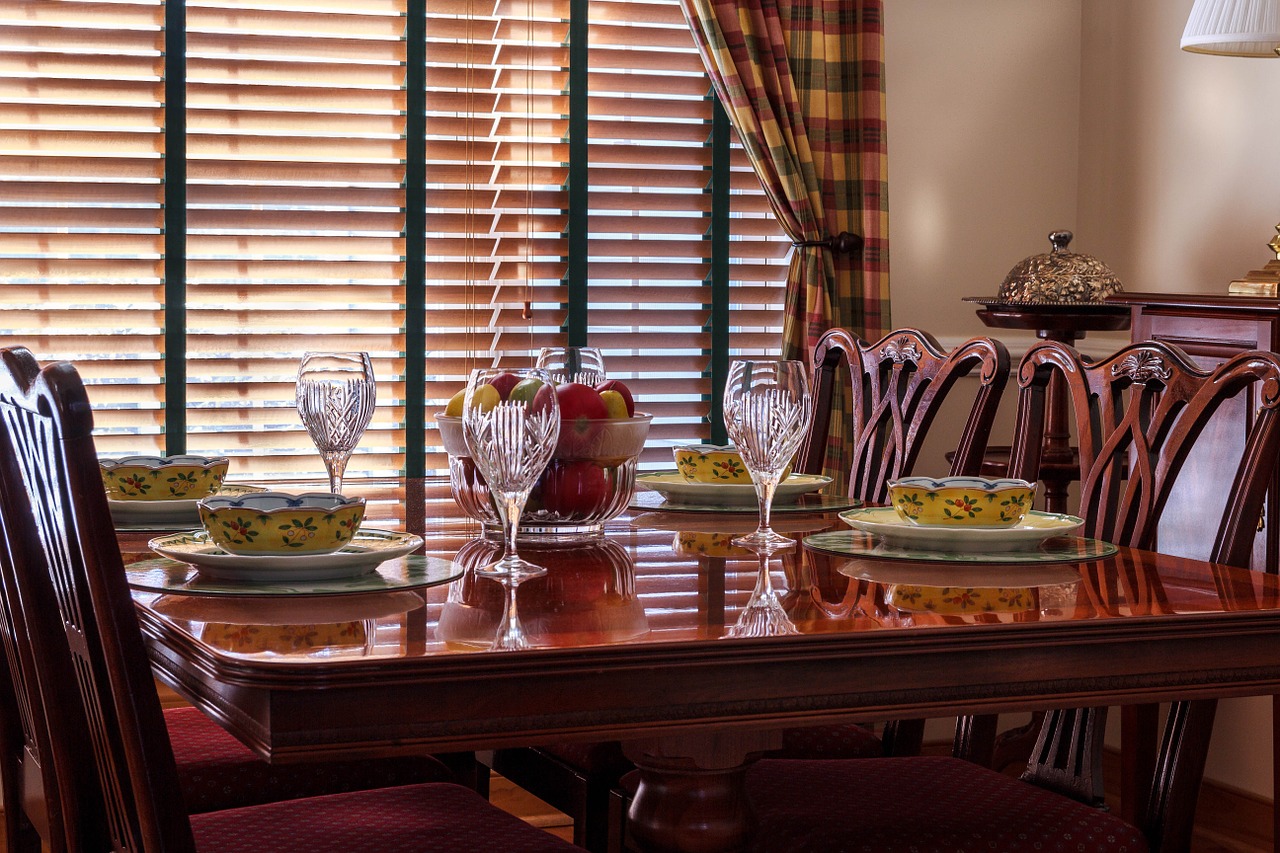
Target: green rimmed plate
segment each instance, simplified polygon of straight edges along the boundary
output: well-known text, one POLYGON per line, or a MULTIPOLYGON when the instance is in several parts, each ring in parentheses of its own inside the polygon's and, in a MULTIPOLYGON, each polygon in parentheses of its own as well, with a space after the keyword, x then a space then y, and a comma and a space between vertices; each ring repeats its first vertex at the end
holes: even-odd
POLYGON ((149 547, 161 556, 193 566, 207 579, 219 581, 285 584, 303 581, 324 581, 350 579, 371 573, 384 562, 407 555, 423 545, 423 539, 415 534, 361 528, 347 545, 334 552, 325 554, 271 555, 230 555, 212 542, 205 530, 172 534, 150 540, 149 547))
MULTIPOLYGON (((704 483, 691 483, 675 470, 642 473, 636 476, 636 484, 657 493, 667 500, 673 510, 678 503, 683 510, 692 506, 739 509, 757 511, 758 503, 754 484, 704 483)), ((831 482, 831 477, 806 474, 793 474, 779 484, 774 501, 774 509, 780 509, 806 495, 819 491, 831 482)))
POLYGON ((126 567, 128 582, 131 588, 142 591, 181 595, 230 596, 312 596, 375 593, 428 587, 449 582, 461 576, 465 570, 459 565, 443 559, 421 555, 407 555, 386 561, 370 572, 353 577, 309 581, 305 580, 258 582, 220 580, 209 577, 195 566, 161 557, 136 562, 126 567))
POLYGON ((855 530, 819 532, 804 539, 805 546, 815 550, 838 555, 882 559, 944 562, 1001 564, 1071 562, 1080 562, 1102 559, 1118 552, 1117 547, 1101 540, 1059 535, 1045 537, 1019 550, 1002 550, 998 551, 931 549, 887 544, 866 533, 855 530))
POLYGON ((1019 524, 1004 528, 995 528, 917 525, 902 519, 892 507, 873 507, 849 510, 840 514, 840 518, 852 528, 871 535, 886 546, 925 552, 994 554, 1002 552, 1023 552, 1036 550, 1042 542, 1051 538, 1073 536, 1083 525, 1083 520, 1071 515, 1030 511, 1019 524))

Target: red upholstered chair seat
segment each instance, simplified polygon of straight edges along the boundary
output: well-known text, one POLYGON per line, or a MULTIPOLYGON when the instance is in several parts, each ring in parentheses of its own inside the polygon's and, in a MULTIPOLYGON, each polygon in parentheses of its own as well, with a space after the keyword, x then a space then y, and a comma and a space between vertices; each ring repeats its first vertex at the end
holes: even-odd
POLYGON ((1112 814, 968 762, 948 757, 866 758, 855 761, 761 760, 747 772, 747 788, 758 825, 751 849, 760 853, 989 853, 1057 853, 1145 853, 1150 849, 1141 832, 1112 814))
POLYGON ((453 774, 443 763, 429 756, 359 761, 287 764, 269 764, 195 708, 182 707, 165 710, 164 716, 178 767, 181 787, 187 808, 192 814, 319 795, 424 782, 453 782, 453 774))
POLYGON ((529 853, 563 853, 580 849, 489 805, 483 798, 461 785, 432 783, 371 791, 360 791, 190 816, 198 851, 213 853, 314 853, 325 850, 340 850, 346 853, 529 853))

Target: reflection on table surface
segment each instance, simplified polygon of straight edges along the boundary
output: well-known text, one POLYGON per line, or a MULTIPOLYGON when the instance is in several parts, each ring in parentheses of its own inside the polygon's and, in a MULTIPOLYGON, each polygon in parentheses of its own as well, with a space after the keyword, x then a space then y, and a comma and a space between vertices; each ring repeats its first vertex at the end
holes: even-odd
MULTIPOLYGON (((800 547, 770 556, 770 571, 788 617, 803 636, 1035 622, 1080 622, 1280 607, 1280 578, 1179 560, 1130 551, 1093 563, 1010 565, 916 563, 822 554, 800 547)), ((499 542, 482 538, 479 524, 459 516, 446 484, 349 482, 349 491, 369 499, 368 524, 419 533, 426 538, 425 554, 456 561, 467 571, 449 584, 406 592, 278 599, 136 594, 137 600, 155 616, 218 653, 242 657, 268 657, 300 662, 355 658, 469 654, 488 648, 503 609, 503 588, 473 571, 499 555, 499 542)), ((757 577, 759 557, 730 543, 733 534, 754 530, 753 516, 634 512, 611 522, 603 540, 568 542, 521 541, 521 554, 550 572, 520 585, 516 597, 527 634, 536 646, 555 649, 621 644, 722 640, 748 602, 757 577)), ((834 514, 812 513, 777 519, 778 528, 794 538, 842 525, 834 514)), ((148 556, 145 533, 121 533, 126 559, 148 556)))

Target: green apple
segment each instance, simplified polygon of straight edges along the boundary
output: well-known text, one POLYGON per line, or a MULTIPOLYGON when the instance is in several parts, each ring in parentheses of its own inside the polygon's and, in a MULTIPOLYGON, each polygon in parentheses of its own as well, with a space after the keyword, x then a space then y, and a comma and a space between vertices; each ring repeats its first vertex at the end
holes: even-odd
POLYGON ((607 417, 611 419, 624 419, 629 417, 628 405, 622 394, 614 390, 606 390, 599 393, 604 402, 607 412, 607 417))
POLYGON ((534 378, 527 378, 522 380, 512 387, 508 394, 507 399, 513 401, 531 403, 538 391, 544 383, 540 379, 534 378))

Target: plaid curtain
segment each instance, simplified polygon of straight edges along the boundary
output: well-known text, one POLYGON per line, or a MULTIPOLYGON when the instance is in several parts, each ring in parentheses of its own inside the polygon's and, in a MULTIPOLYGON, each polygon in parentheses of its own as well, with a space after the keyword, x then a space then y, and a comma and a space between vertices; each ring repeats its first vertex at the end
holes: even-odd
MULTIPOLYGON (((782 355, 807 361, 820 334, 835 325, 875 342, 889 331, 885 117, 882 0, 680 0, 707 70, 783 228, 797 245, 789 271, 782 355), (862 252, 840 252, 815 244, 846 233, 862 237, 862 252)), ((838 474, 847 413, 837 404, 829 440, 828 469, 838 474)))

